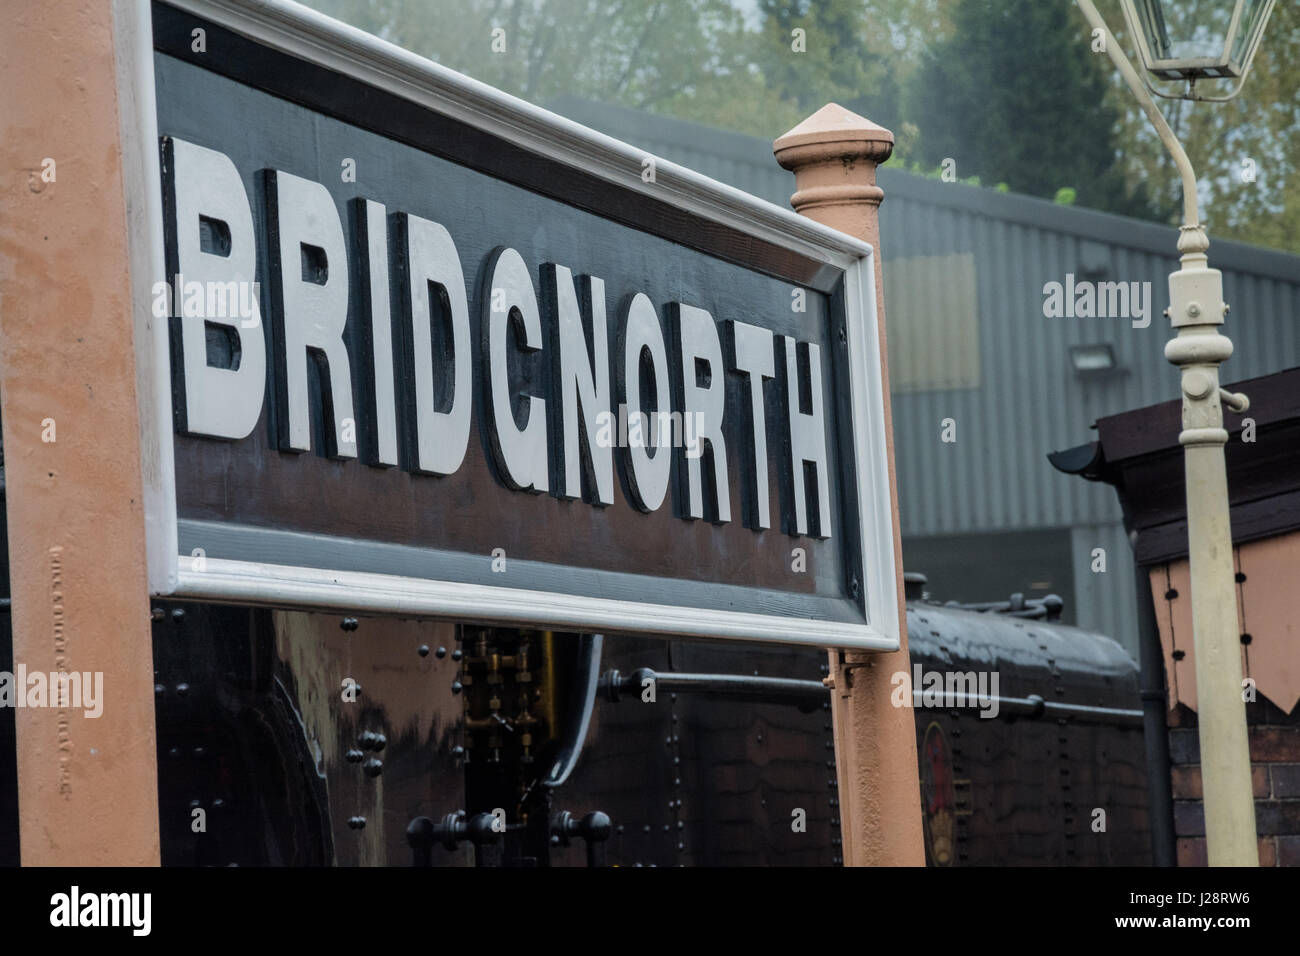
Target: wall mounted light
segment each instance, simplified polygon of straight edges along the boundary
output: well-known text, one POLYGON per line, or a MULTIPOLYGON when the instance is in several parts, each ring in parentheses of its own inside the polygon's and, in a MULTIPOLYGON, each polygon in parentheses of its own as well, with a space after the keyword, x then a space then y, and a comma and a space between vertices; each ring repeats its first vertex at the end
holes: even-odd
POLYGON ((1071 363, 1077 375, 1081 377, 1097 377, 1115 374, 1119 369, 1113 347, 1108 343, 1070 346, 1069 350, 1071 363))

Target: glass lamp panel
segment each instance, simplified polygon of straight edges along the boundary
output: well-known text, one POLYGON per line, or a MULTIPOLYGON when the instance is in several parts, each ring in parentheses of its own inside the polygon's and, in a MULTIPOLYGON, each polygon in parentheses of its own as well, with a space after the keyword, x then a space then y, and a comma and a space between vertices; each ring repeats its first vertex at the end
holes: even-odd
POLYGON ((1237 32, 1233 39, 1229 57, 1230 61, 1243 67, 1247 65, 1244 61, 1254 43, 1254 39, 1262 29, 1267 7, 1265 0, 1244 0, 1243 7, 1237 32))
POLYGON ((1221 59, 1225 57, 1227 35, 1236 4, 1235 0, 1137 0, 1136 4, 1140 19, 1154 58, 1158 60, 1188 60, 1221 59))

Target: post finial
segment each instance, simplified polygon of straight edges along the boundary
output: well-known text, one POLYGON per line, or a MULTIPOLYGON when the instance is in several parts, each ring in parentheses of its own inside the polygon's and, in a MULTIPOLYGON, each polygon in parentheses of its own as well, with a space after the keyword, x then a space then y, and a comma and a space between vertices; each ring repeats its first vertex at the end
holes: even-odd
POLYGON ((776 140, 773 148, 777 161, 795 174, 797 188, 790 201, 796 211, 845 232, 864 238, 866 207, 877 207, 885 194, 876 184, 876 168, 893 154, 894 140, 892 132, 837 104, 829 103, 776 140))

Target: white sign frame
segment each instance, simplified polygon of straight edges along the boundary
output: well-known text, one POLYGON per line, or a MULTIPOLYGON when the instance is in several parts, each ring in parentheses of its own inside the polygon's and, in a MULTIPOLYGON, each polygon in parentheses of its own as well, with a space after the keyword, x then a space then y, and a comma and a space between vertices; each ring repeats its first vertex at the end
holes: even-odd
POLYGON ((165 272, 150 0, 114 0, 124 181, 128 214, 149 581, 152 594, 205 601, 454 619, 585 632, 627 632, 674 637, 719 638, 846 649, 897 651, 900 628, 883 379, 877 320, 873 248, 868 244, 658 157, 654 184, 643 183, 639 175, 646 152, 532 105, 289 0, 171 0, 167 3, 273 48, 342 73, 558 161, 844 271, 854 453, 867 623, 850 623, 579 596, 534 590, 179 555, 168 322, 152 316, 152 286, 165 272))

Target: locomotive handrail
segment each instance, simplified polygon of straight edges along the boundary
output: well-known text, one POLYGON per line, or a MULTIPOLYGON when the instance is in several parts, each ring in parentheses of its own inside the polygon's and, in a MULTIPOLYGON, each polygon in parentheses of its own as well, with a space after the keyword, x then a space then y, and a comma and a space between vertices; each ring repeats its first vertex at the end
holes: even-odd
POLYGON ((649 680, 658 691, 708 693, 751 701, 794 704, 807 709, 825 700, 829 689, 819 681, 718 673, 661 672, 648 668, 641 668, 624 675, 614 668, 601 677, 601 692, 609 701, 618 702, 624 694, 639 696, 649 680))
MULTIPOLYGON (((625 675, 613 668, 600 678, 600 693, 610 702, 619 702, 625 695, 638 697, 651 681, 657 691, 706 693, 759 702, 796 704, 805 710, 824 700, 828 690, 820 681, 717 673, 662 672, 647 668, 639 668, 625 675)), ((929 706, 924 703, 922 689, 913 689, 913 706, 917 709, 943 710, 957 708, 981 708, 996 700, 998 716, 1067 719, 1086 722, 1140 725, 1144 719, 1142 710, 1053 702, 1032 694, 1026 697, 982 697, 962 692, 944 693, 941 706, 929 706)))
POLYGON ((1143 721, 1143 712, 1139 709, 1116 708, 1047 701, 1039 695, 1030 695, 1024 698, 1005 697, 997 696, 991 699, 986 696, 981 700, 978 695, 955 691, 943 693, 944 701, 940 706, 928 706, 922 703, 923 691, 918 688, 913 691, 914 707, 921 709, 941 710, 968 707, 981 707, 993 700, 997 702, 999 715, 1040 718, 1051 717, 1080 720, 1090 722, 1140 725, 1143 721))

